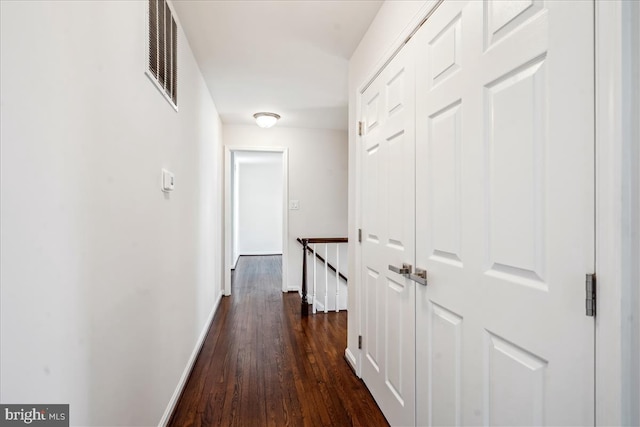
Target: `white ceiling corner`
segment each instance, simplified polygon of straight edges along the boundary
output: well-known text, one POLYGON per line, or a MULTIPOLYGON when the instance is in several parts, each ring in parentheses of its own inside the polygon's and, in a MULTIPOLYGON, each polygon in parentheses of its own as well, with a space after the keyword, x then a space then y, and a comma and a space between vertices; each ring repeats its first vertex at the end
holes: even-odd
POLYGON ((172 3, 211 93, 224 124, 254 124, 253 114, 262 111, 275 112, 283 117, 276 126, 347 130, 348 82, 348 61, 384 1, 356 0, 174 0, 172 3))

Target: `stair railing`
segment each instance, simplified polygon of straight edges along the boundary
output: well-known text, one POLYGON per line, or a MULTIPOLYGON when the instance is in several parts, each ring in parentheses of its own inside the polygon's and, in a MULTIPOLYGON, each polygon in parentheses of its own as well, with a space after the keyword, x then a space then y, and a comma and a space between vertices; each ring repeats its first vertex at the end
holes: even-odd
POLYGON ((339 311, 340 283, 341 279, 347 284, 348 278, 339 271, 340 253, 340 244, 349 242, 347 238, 297 238, 298 242, 302 244, 303 248, 302 289, 301 316, 308 316, 309 312, 309 301, 307 271, 307 252, 313 254, 313 281, 312 306, 313 314, 317 313, 317 267, 318 261, 324 265, 325 286, 324 287, 324 312, 328 313, 329 287, 329 270, 335 273, 336 281, 336 289, 335 300, 336 302, 335 311, 339 311), (335 244, 336 264, 335 268, 328 260, 329 256, 328 249, 330 244, 335 244), (317 252, 316 244, 324 244, 324 257, 317 252))

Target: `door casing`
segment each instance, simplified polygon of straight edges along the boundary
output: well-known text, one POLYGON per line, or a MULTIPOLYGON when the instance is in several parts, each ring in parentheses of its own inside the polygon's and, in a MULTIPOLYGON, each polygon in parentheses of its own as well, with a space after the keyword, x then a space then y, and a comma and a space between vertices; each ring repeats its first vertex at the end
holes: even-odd
POLYGON ((232 192, 231 183, 232 161, 232 152, 248 151, 253 152, 269 152, 282 153, 283 175, 283 198, 282 203, 283 221, 282 230, 283 234, 282 239, 282 292, 288 292, 288 254, 289 250, 288 245, 288 209, 287 205, 288 197, 288 148, 282 147, 225 146, 224 192, 224 258, 222 263, 224 270, 224 283, 223 292, 225 296, 231 295, 231 269, 233 268, 232 241, 232 211, 231 196, 232 192))

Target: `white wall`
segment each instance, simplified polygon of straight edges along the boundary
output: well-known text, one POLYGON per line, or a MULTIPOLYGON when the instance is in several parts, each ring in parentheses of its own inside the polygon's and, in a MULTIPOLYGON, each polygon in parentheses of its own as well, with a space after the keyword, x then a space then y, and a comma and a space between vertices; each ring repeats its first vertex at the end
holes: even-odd
POLYGON ((359 373, 359 362, 358 337, 360 330, 359 291, 355 273, 359 267, 359 251, 354 250, 357 240, 357 230, 360 224, 359 213, 359 202, 356 198, 356 173, 359 162, 357 150, 357 142, 356 125, 360 118, 358 114, 359 93, 398 48, 415 27, 434 1, 385 1, 349 62, 349 198, 349 236, 350 242, 349 261, 350 281, 348 301, 349 320, 348 325, 348 341, 346 357, 359 373))
POLYGON ((170 106, 144 74, 146 58, 146 2, 50 1, 1 1, 0 6, 1 173, 0 400, 4 403, 70 403, 72 425, 151 426, 159 423, 221 291, 221 125, 215 108, 183 33, 178 34, 179 113, 170 106), (175 172, 176 190, 168 196, 160 192, 160 168, 175 172))
POLYGON ((345 131, 276 127, 269 129, 262 129, 255 126, 240 126, 224 125, 223 130, 223 137, 225 145, 231 148, 246 147, 279 147, 288 148, 289 170, 289 200, 299 200, 300 210, 289 210, 289 238, 287 243, 289 250, 289 289, 298 290, 301 284, 302 264, 302 248, 295 240, 299 237, 345 237, 347 232, 347 136, 345 131))
POLYGON ((282 229, 283 219, 282 204, 283 192, 282 153, 259 153, 260 159, 253 158, 247 161, 242 161, 241 153, 236 153, 236 160, 234 164, 238 171, 238 188, 237 223, 237 254, 242 255, 282 254, 282 229))

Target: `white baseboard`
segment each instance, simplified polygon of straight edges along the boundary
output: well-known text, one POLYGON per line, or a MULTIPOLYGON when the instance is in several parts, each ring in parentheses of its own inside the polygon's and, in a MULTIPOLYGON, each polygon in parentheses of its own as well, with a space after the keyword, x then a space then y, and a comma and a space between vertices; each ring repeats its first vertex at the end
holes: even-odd
POLYGON ((289 285, 287 288, 287 292, 296 292, 300 293, 300 289, 299 286, 293 285, 289 285))
POLYGON ((282 252, 266 251, 245 251, 241 253, 239 253, 238 257, 243 256, 265 256, 278 255, 282 255, 282 252))
POLYGON ((216 301, 203 328, 185 368, 171 399, 160 421, 159 426, 166 427, 184 388, 188 380, 194 365, 199 355, 212 322, 221 300, 222 295, 221 293, 216 301))
MULTIPOLYGON (((310 304, 315 304, 316 306, 316 311, 319 312, 324 312, 325 306, 324 308, 324 303, 317 299, 314 301, 311 300, 311 297, 310 299, 310 304)), ((349 307, 343 306, 339 306, 339 311, 347 311, 349 307)), ((333 308, 328 308, 328 312, 335 312, 335 306, 334 304, 333 308)), ((331 307, 331 305, 328 306, 331 307)))
POLYGON ((345 348, 345 358, 351 367, 353 371, 357 376, 357 365, 355 356, 353 354, 349 348, 345 348))

